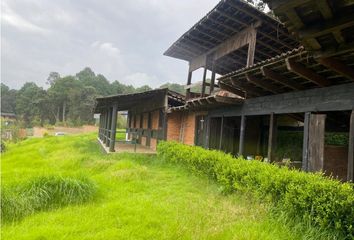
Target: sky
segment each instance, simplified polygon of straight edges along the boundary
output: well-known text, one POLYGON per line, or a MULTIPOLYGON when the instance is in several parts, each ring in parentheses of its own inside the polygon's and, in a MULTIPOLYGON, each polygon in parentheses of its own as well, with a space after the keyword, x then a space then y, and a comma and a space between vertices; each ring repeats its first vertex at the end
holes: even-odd
POLYGON ((153 87, 158 87, 167 82, 185 84, 187 79, 188 63, 184 61, 162 55, 164 51, 185 32, 204 16, 217 4, 219 0, 73 0, 1 0, 1 81, 12 88, 18 89, 22 87, 25 82, 33 82, 47 89, 46 80, 50 72, 54 71, 59 72, 61 76, 73 75, 88 66, 96 73, 102 74, 111 82, 117 80, 125 84, 131 84, 136 87, 147 84, 153 87))

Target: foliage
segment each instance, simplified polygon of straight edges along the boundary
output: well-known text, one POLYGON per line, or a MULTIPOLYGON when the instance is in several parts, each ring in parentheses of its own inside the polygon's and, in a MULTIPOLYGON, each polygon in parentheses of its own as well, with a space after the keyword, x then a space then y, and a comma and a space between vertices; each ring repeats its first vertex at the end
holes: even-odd
POLYGON ((46 176, 42 177, 38 177, 29 181, 24 184, 6 188, 2 188, 1 201, 1 220, 4 222, 11 222, 32 214, 38 211, 48 210, 71 204, 80 204, 92 199, 96 191, 96 186, 90 179, 83 177, 78 178, 54 176, 46 176))
POLYGON ((220 194, 219 185, 203 177, 194 176, 182 167, 159 161, 155 156, 135 154, 102 154, 96 140, 96 134, 29 139, 15 144, 9 144, 7 152, 3 153, 1 161, 2 188, 10 189, 21 188, 28 185, 40 176, 65 176, 77 180, 81 175, 95 182, 98 187, 95 199, 84 204, 72 204, 49 211, 37 212, 11 224, 3 224, 1 228, 1 237, 8 240, 57 239, 202 239, 225 239, 270 240, 276 239, 299 240, 331 240, 339 238, 309 226, 303 229, 301 223, 293 224, 282 216, 274 218, 269 214, 267 205, 245 194, 234 194, 226 195, 220 194))
POLYGON ((324 229, 329 228, 346 234, 347 238, 354 237, 354 195, 353 184, 347 183, 343 184, 336 180, 326 178, 320 174, 306 173, 279 167, 271 164, 262 163, 258 161, 246 161, 240 158, 236 159, 230 155, 217 151, 211 151, 198 147, 188 146, 172 142, 160 142, 158 146, 158 152, 159 156, 169 162, 181 164, 195 172, 205 174, 211 178, 217 180, 226 192, 234 191, 247 192, 249 191, 263 199, 268 199, 276 206, 275 210, 285 212, 292 218, 297 218, 301 217, 304 221, 314 224, 324 229))
POLYGON ((161 85, 160 88, 168 88, 170 90, 174 91, 183 95, 185 95, 186 91, 184 88, 184 86, 176 83, 168 83, 161 85))
POLYGON ((9 87, 2 83, 1 84, 1 112, 8 113, 15 113, 16 103, 16 98, 17 90, 11 89, 10 91, 9 87))

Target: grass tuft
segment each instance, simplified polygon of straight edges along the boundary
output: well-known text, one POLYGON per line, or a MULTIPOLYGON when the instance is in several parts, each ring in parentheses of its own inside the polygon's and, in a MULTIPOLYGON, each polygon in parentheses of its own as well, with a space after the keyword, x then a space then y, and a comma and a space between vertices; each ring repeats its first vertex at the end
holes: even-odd
POLYGON ((93 199, 97 189, 96 185, 89 179, 85 177, 74 178, 70 177, 52 176, 45 176, 32 179, 22 184, 11 187, 5 187, 2 189, 1 200, 1 218, 3 223, 19 220, 26 216, 27 216, 39 211, 55 209, 64 206, 71 204, 78 204, 86 202, 93 199))

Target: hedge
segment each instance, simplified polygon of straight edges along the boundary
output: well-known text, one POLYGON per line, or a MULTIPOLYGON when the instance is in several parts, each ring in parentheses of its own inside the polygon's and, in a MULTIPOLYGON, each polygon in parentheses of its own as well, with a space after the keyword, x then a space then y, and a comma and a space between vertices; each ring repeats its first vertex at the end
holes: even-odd
POLYGON ((271 202, 275 207, 276 211, 286 212, 292 218, 297 218, 301 217, 320 227, 338 230, 344 234, 351 240, 354 236, 354 191, 352 183, 342 183, 336 180, 325 177, 319 173, 307 173, 257 161, 247 161, 241 158, 235 158, 228 154, 214 150, 206 150, 200 147, 193 146, 189 146, 174 142, 160 142, 157 148, 158 156, 166 161, 183 165, 190 170, 199 174, 204 174, 218 182, 225 191, 239 191, 250 192, 259 197, 271 202))

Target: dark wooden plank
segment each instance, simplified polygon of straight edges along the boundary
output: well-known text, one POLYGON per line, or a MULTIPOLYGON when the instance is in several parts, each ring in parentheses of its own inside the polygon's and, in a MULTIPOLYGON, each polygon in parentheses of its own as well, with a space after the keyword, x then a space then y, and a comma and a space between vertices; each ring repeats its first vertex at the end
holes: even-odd
POLYGON ((215 64, 216 64, 213 60, 212 68, 212 72, 210 86, 210 90, 209 92, 211 95, 214 90, 215 82, 216 73, 215 70, 215 64))
POLYGON ((111 120, 110 137, 109 150, 110 152, 114 152, 115 150, 116 131, 117 115, 117 104, 113 105, 111 117, 112 118, 111 120))
POLYGON ((354 81, 354 69, 339 60, 332 57, 328 57, 326 58, 318 58, 317 61, 328 68, 350 79, 354 81))
POLYGON ((270 79, 283 85, 295 90, 301 90, 305 88, 300 84, 277 73, 272 70, 269 69, 264 67, 261 67, 261 71, 262 75, 269 79, 270 79))
POLYGON ((288 70, 312 82, 318 85, 319 86, 324 87, 330 85, 330 81, 328 80, 324 77, 318 74, 312 70, 307 68, 301 64, 294 61, 294 60, 287 58, 285 59, 286 65, 288 70))
POLYGON ((234 79, 231 79, 231 81, 232 85, 240 89, 246 91, 244 92, 249 93, 254 96, 259 96, 264 95, 264 93, 256 88, 257 87, 252 86, 249 84, 247 84, 247 85, 238 81, 234 79))
POLYGON ((246 116, 244 115, 241 116, 240 130, 239 147, 238 155, 241 156, 243 156, 244 152, 244 142, 245 138, 246 122, 246 116))
POLYGON ((112 117, 112 110, 110 107, 108 110, 107 120, 106 135, 106 147, 109 147, 110 145, 110 141, 111 133, 110 133, 112 117))
POLYGON ((247 60, 246 67, 252 66, 254 64, 254 60, 256 48, 256 38, 257 30, 255 30, 250 33, 252 33, 248 44, 247 60))
POLYGON ((276 94, 277 93, 279 93, 279 89, 272 84, 268 82, 260 80, 261 79, 256 78, 256 77, 249 74, 246 74, 246 79, 250 82, 259 87, 265 89, 265 90, 276 94))
POLYGON ((349 140, 348 149, 348 165, 347 176, 347 180, 350 181, 354 182, 354 110, 352 110, 350 120, 349 140))
POLYGON ((326 115, 324 114, 311 114, 310 118, 309 129, 309 134, 308 139, 309 143, 308 154, 308 171, 314 172, 323 170, 324 162, 324 141, 325 127, 325 123, 326 115))
POLYGON ((270 118, 269 126, 268 145, 268 160, 269 162, 273 162, 275 160, 274 157, 274 153, 276 148, 277 132, 277 116, 273 113, 271 113, 270 118))

